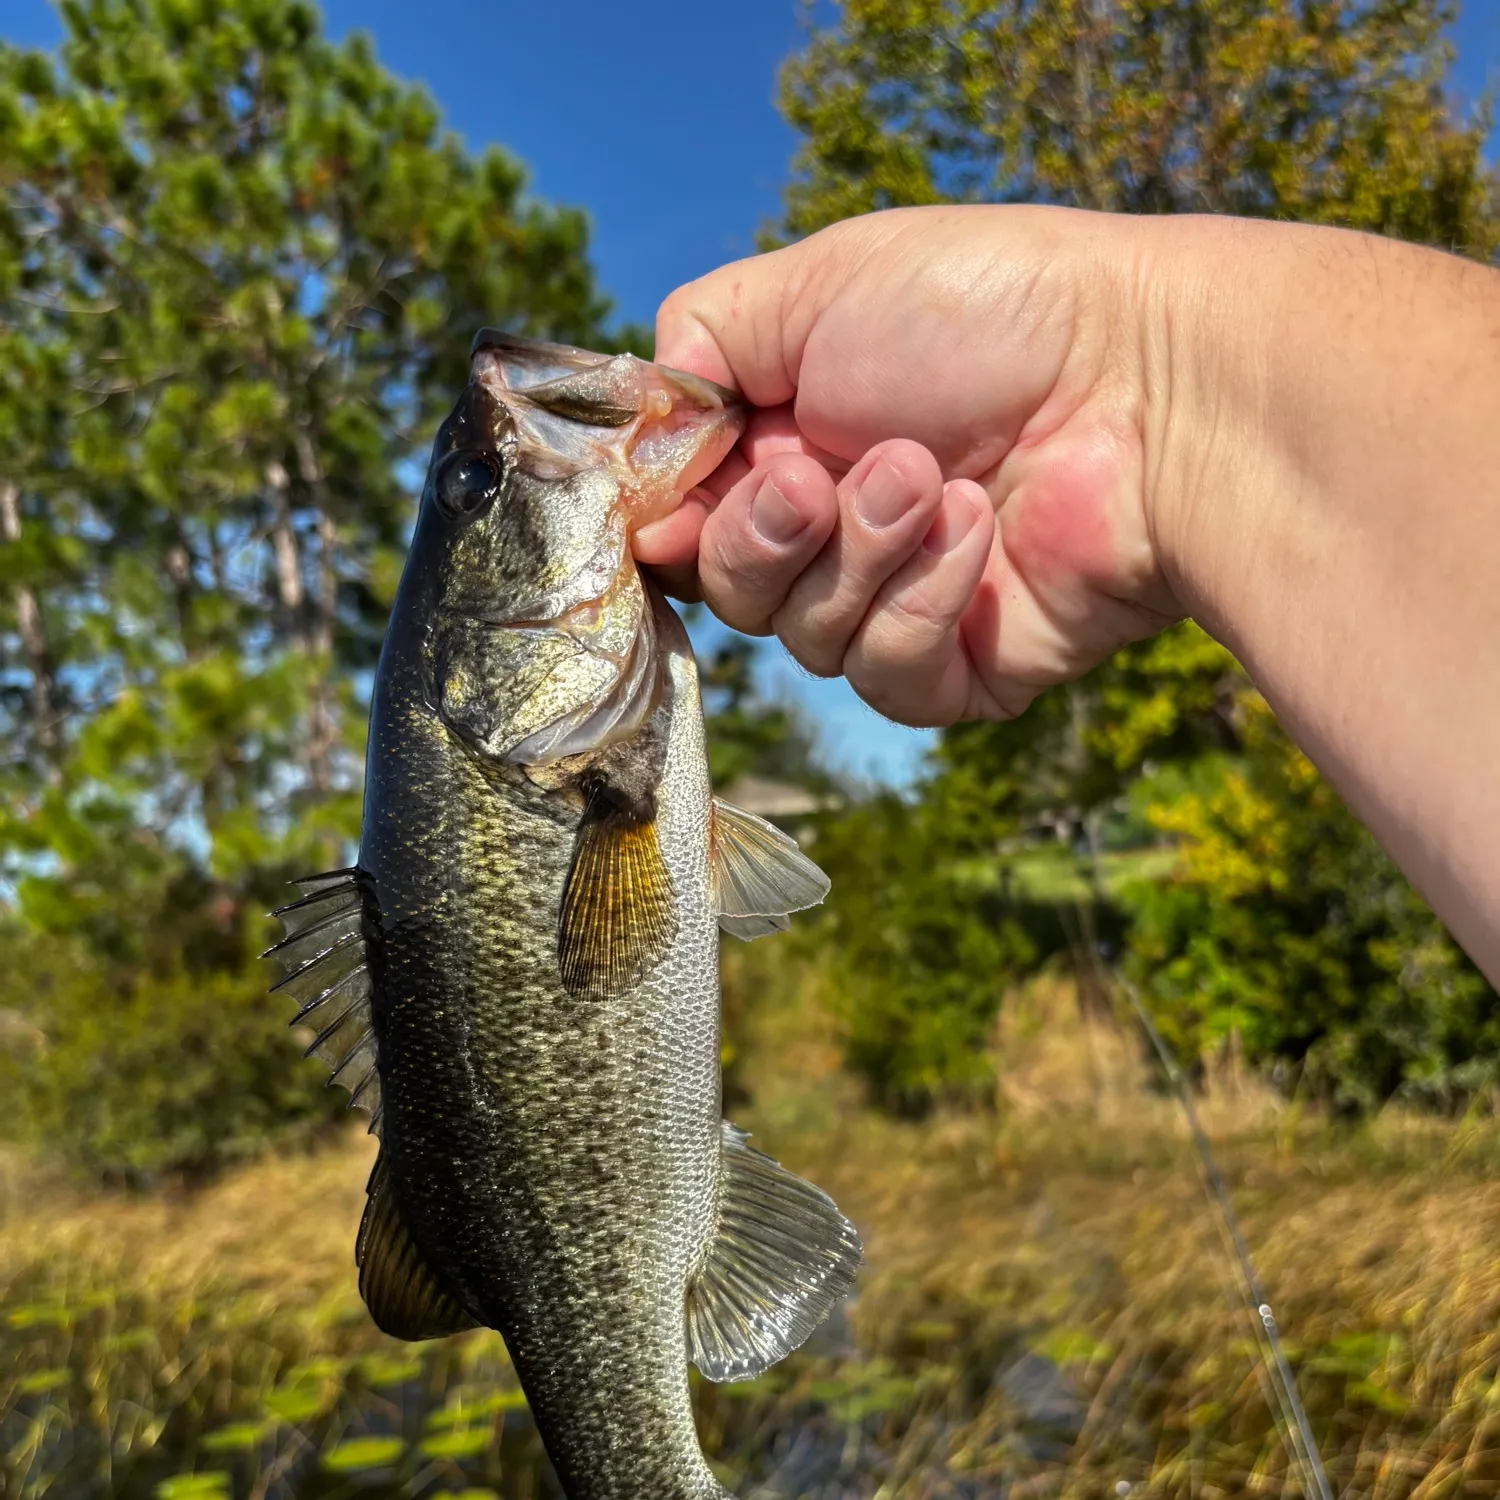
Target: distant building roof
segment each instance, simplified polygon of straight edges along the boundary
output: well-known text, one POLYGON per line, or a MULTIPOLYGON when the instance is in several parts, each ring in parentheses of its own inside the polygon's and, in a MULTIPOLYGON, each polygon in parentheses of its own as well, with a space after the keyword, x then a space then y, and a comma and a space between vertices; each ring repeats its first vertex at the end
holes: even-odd
POLYGON ((840 805, 841 798, 814 792, 804 787, 751 775, 739 778, 723 791, 725 801, 767 819, 794 818, 832 809, 840 805))

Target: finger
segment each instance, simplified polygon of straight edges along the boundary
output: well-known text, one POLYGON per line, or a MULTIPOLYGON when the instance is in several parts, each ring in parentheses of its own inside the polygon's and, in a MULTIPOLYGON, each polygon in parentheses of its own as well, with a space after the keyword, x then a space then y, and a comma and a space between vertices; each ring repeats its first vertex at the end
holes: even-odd
POLYGON ((869 704, 888 718, 916 727, 943 726, 973 714, 976 679, 959 626, 984 573, 994 539, 993 505, 981 485, 962 479, 945 486, 941 505, 915 554, 880 589, 844 658, 844 671, 852 687, 869 704))
POLYGON ((630 541, 631 549, 638 562, 652 566, 665 572, 686 567, 695 570, 700 535, 707 518, 719 502, 715 495, 700 487, 690 492, 671 514, 634 532, 630 541))
POLYGON ((746 457, 752 466, 759 466, 778 454, 791 453, 803 454, 816 460, 827 470, 837 477, 847 473, 851 465, 849 458, 836 455, 812 443, 798 426, 794 409, 790 404, 755 411, 738 446, 738 451, 746 457))
MULTIPOLYGON (((827 452, 808 441, 798 429, 792 407, 783 406, 752 411, 745 433, 736 446, 713 473, 703 480, 699 488, 715 499, 721 499, 754 468, 760 468, 776 457, 787 454, 805 455, 815 460, 834 476, 841 476, 849 470, 849 461, 827 452)), ((652 528, 644 528, 643 535, 652 528)))
POLYGON ((1180 609, 1161 583, 1143 521, 1131 526, 1129 518, 1140 514, 1138 450, 1129 436, 1092 431, 1076 433, 1064 427, 1044 444, 1013 452, 989 487, 997 508, 996 537, 985 575, 961 628, 979 681, 1003 717, 1018 714, 1046 687, 1076 678, 1124 644, 1156 633, 1180 617, 1180 609))
POLYGON ((773 406, 793 400, 802 346, 816 318, 816 311, 798 305, 809 262, 804 242, 776 251, 729 264, 673 292, 659 308, 656 324, 656 359, 736 388, 756 406, 773 406))
POLYGON ((723 622, 747 634, 769 634, 771 619, 804 569, 815 559, 833 531, 838 518, 838 499, 833 479, 819 463, 803 454, 778 454, 731 489, 703 526, 699 547, 699 574, 704 599, 723 622))
POLYGON ((791 587, 785 603, 777 610, 771 623, 793 657, 815 675, 838 675, 849 644, 881 586, 918 548, 942 501, 943 481, 936 461, 924 447, 910 440, 896 439, 874 446, 838 484, 839 522, 828 544, 791 587))
MULTIPOLYGON (((700 534, 707 514, 755 469, 762 469, 782 455, 806 456, 818 462, 830 475, 846 474, 849 464, 807 442, 797 429, 790 406, 754 412, 745 435, 714 472, 705 478, 674 513, 639 529, 632 537, 632 549, 638 561, 651 565, 659 579, 685 580, 695 569, 700 534)), ((679 597, 689 597, 672 586, 668 589, 679 597)))

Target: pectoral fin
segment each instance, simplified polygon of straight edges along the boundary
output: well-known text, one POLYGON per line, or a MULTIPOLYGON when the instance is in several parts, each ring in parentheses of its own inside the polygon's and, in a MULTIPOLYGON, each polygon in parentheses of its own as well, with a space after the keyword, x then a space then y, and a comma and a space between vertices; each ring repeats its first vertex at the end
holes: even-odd
POLYGON ((559 972, 566 990, 579 998, 600 999, 624 993, 665 955, 677 932, 673 883, 660 851, 654 808, 631 808, 603 786, 593 790, 577 832, 574 856, 561 901, 557 940, 559 972))
POLYGON ((747 1144, 748 1135, 725 1120, 722 1126, 722 1167, 718 1229, 704 1267, 690 1291, 687 1308, 688 1357, 706 1377, 719 1383, 753 1378, 802 1344, 852 1286, 862 1255, 859 1235, 826 1194, 747 1144))
POLYGON ((788 928, 789 913, 821 903, 829 891, 829 879, 799 848, 794 840, 767 821, 715 798, 712 805, 711 849, 713 893, 721 929, 746 941, 788 928))
POLYGON ((367 1188, 367 1203, 357 1237, 356 1250, 360 1293, 375 1323, 385 1333, 404 1340, 417 1341, 445 1336, 478 1326, 419 1255, 399 1216, 390 1185, 384 1153, 378 1157, 367 1188))

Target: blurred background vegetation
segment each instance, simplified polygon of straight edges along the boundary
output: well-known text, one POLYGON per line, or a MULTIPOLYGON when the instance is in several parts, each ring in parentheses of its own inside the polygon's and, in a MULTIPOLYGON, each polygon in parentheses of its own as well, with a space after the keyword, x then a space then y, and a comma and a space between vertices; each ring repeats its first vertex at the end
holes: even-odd
MULTIPOLYGON (((255 961, 288 878, 346 862, 357 834, 366 697, 431 432, 462 377, 478 325, 648 353, 649 334, 612 326, 579 213, 537 201, 512 157, 459 144, 425 93, 386 72, 360 37, 334 45, 300 0, 69 0, 56 56, 0 45, 0 1076, 5 1182, 0 1197, 0 1494, 335 1494, 362 1473, 397 1495, 482 1484, 529 1496, 550 1484, 497 1348, 472 1338, 406 1354, 361 1324, 347 1269, 360 1155, 255 961)), ((855 1331, 747 1389, 705 1394, 705 1423, 733 1475, 804 1494, 1109 1494, 1116 1482, 1205 1495, 1291 1482, 1186 1222, 1174 1128, 1113 1008, 1112 966, 1136 982, 1226 1131, 1234 1176, 1297 1278, 1314 1412, 1351 1494, 1496 1493, 1497 1358, 1492 1167, 1500 1026, 1495 994, 1283 732, 1231 656, 1184 625, 1044 697, 1019 722, 947 731, 917 785, 898 794, 841 780, 798 712, 757 695, 753 644, 731 640, 704 661, 715 781, 768 796, 834 880, 830 903, 784 938, 726 954, 726 1082, 741 1111, 840 1193, 876 1248, 855 1331), (911 1227, 965 1224, 968 1260, 911 1227), (1366 1211, 1406 1195, 1401 1225, 1366 1211), (1142 1180, 1167 1206, 1140 1217, 1142 1180)), ((851 0, 816 11, 780 78, 779 106, 801 139, 771 242, 885 205, 1028 200, 1142 213, 1225 212, 1353 226, 1500 261, 1500 179, 1483 151, 1490 120, 1450 111, 1441 0, 851 0)))

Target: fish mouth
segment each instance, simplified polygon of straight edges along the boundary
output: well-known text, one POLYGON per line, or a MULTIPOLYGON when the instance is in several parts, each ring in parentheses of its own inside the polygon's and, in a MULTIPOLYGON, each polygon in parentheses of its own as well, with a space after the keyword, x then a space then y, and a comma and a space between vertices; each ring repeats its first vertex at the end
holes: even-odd
POLYGON ((586 469, 606 470, 619 484, 628 529, 634 530, 670 513, 690 491, 708 477, 738 441, 748 418, 748 406, 736 392, 704 378, 628 355, 605 355, 568 345, 531 340, 486 327, 475 336, 471 352, 471 378, 485 385, 508 409, 517 427, 517 460, 542 477, 563 478, 586 469))
POLYGON ((573 665, 560 664, 548 692, 567 700, 566 680, 592 685, 561 713, 541 724, 528 723, 515 741, 492 749, 511 764, 540 765, 617 743, 637 733, 662 699, 663 671, 656 611, 630 556, 629 532, 669 514, 725 458, 745 428, 749 408, 737 393, 704 378, 627 355, 610 355, 524 338, 487 327, 475 337, 470 378, 504 406, 514 432, 514 463, 535 479, 558 482, 552 516, 563 533, 588 495, 604 506, 587 525, 603 525, 591 555, 577 558, 551 588, 492 609, 461 611, 473 627, 498 630, 570 639, 573 665), (613 496, 592 480, 596 478, 614 486, 613 496))

